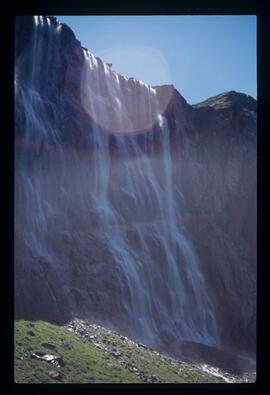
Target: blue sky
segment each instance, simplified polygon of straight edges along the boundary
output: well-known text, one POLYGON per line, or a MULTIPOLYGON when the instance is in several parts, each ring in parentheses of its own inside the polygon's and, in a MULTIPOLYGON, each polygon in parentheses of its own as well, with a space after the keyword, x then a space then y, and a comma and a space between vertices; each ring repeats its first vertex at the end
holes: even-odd
POLYGON ((104 61, 113 64, 112 68, 119 73, 129 77, 133 77, 151 85, 173 84, 190 104, 199 102, 224 91, 233 90, 245 93, 257 98, 256 57, 256 16, 245 16, 240 16, 57 16, 58 20, 69 25, 82 45, 104 61))

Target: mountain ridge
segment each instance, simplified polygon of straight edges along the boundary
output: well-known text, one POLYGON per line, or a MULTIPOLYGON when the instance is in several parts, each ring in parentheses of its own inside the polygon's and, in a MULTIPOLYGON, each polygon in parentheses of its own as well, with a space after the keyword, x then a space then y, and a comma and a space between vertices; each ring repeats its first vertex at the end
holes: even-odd
MULTIPOLYGON (((234 98, 239 97, 239 99, 244 96, 253 99, 256 103, 256 99, 249 95, 243 92, 237 92, 232 90, 230 91, 225 91, 213 96, 211 96, 197 103, 192 104, 188 103, 184 97, 181 94, 174 84, 166 84, 154 85, 152 86, 132 76, 128 77, 124 76, 120 73, 116 71, 114 71, 118 76, 123 78, 127 80, 134 80, 138 82, 142 82, 144 84, 152 87, 152 88, 161 90, 164 89, 170 89, 175 90, 180 97, 190 106, 194 108, 194 109, 202 106, 206 106, 211 103, 212 100, 215 100, 221 97, 228 97, 232 94, 236 94, 234 98)), ((82 46, 81 42, 76 38, 76 36, 70 27, 65 23, 59 21, 56 16, 45 15, 44 18, 48 18, 51 21, 52 25, 59 29, 63 27, 64 33, 62 34, 67 35, 67 39, 76 42, 84 50, 90 52, 88 48, 82 46)), ((95 57, 104 64, 106 64, 103 60, 96 56, 95 57)), ((25 19, 26 17, 21 17, 25 19)))

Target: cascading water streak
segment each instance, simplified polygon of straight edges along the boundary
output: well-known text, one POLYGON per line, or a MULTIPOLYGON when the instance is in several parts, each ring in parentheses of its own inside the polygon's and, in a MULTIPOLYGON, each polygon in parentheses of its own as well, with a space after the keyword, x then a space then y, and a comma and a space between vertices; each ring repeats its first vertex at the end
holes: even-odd
POLYGON ((153 310, 158 311, 160 322, 168 322, 179 339, 218 344, 218 334, 214 319, 213 306, 208 296, 196 253, 183 234, 179 231, 176 222, 180 214, 175 211, 175 199, 170 150, 170 131, 165 117, 160 114, 160 107, 154 90, 136 80, 138 97, 134 99, 128 92, 123 93, 111 70, 104 65, 104 70, 92 54, 84 52, 85 62, 81 94, 86 111, 100 124, 105 121, 100 116, 106 116, 108 103, 117 103, 110 114, 115 121, 109 132, 114 133, 116 141, 120 139, 125 124, 124 119, 129 119, 128 124, 132 131, 138 131, 138 119, 134 119, 129 100, 137 105, 142 125, 150 125, 154 119, 159 126, 161 149, 158 157, 144 154, 138 144, 129 135, 128 140, 134 154, 130 159, 124 145, 116 160, 109 160, 110 154, 106 134, 102 134, 100 126, 92 130, 97 151, 93 156, 92 170, 96 181, 93 185, 92 194, 97 197, 92 208, 100 216, 100 222, 107 225, 113 224, 113 230, 107 240, 109 250, 119 259, 132 294, 130 310, 138 322, 142 322, 141 333, 149 333, 148 342, 153 338, 153 333, 158 333, 159 329, 152 316, 153 310), (162 263, 155 260, 147 243, 148 237, 163 248, 164 255, 162 263), (122 223, 133 226, 139 240, 139 249, 131 244, 127 235, 122 229, 122 223), (149 213, 153 216, 147 220, 149 228, 146 232, 137 225, 137 221, 146 220, 149 213), (176 246, 182 251, 183 259, 177 260, 175 251, 176 246), (157 218, 169 224, 165 226, 153 222, 157 218), (102 92, 100 85, 100 77, 105 84, 102 92), (159 264, 166 268, 161 275, 159 264), (153 280, 151 275, 155 272, 157 284, 153 280), (181 275, 186 272, 186 279, 181 275), (158 169, 161 169, 161 179, 158 169))

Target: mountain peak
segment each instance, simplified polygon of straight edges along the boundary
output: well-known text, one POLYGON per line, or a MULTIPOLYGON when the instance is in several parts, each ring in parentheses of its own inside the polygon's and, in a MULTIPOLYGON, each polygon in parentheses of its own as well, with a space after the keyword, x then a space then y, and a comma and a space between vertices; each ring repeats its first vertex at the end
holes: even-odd
POLYGON ((211 97, 204 101, 193 105, 193 108, 211 107, 216 110, 220 110, 227 109, 231 107, 236 107, 234 106, 245 108, 251 110, 256 110, 256 106, 257 104, 256 100, 252 97, 244 93, 233 91, 227 91, 222 93, 215 96, 211 97))

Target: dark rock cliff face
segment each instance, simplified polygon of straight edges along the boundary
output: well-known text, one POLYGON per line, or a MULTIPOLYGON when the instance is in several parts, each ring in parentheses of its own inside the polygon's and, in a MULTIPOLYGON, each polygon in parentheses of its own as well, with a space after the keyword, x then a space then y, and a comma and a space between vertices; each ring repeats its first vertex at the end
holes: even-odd
POLYGON ((150 87, 135 79, 122 76, 82 47, 69 28, 52 17, 17 17, 15 29, 15 310, 17 317, 48 319, 53 322, 64 322, 72 317, 77 316, 108 326, 157 348, 181 355, 181 341, 193 342, 254 356, 256 340, 256 100, 242 93, 226 92, 191 107, 172 85, 150 87))

